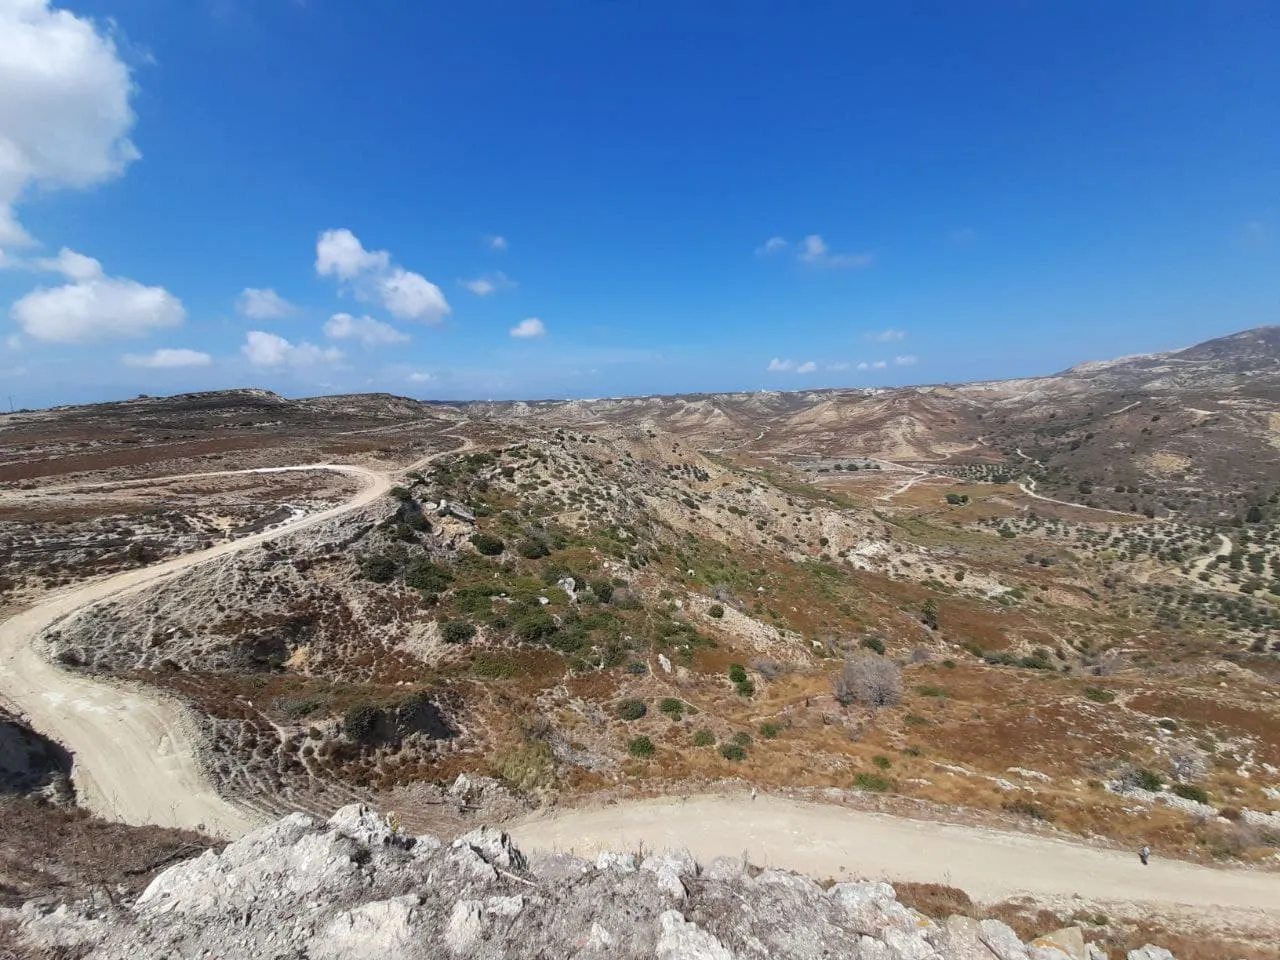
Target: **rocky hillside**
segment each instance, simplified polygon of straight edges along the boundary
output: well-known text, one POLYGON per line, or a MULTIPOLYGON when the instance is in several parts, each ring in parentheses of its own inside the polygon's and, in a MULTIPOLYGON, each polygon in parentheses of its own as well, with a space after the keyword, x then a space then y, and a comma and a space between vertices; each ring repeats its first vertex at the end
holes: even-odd
MULTIPOLYGON (((937 922, 900 903, 892 886, 882 882, 845 882, 825 889, 807 877, 778 870, 758 871, 737 860, 721 859, 701 867, 684 851, 657 854, 601 853, 593 863, 560 854, 526 857, 501 831, 480 827, 448 845, 431 836, 410 837, 363 806, 345 806, 326 823, 295 813, 232 844, 219 854, 212 851, 160 873, 132 906, 95 909, 80 904, 47 912, 33 906, 0 914, 25 949, 37 955, 86 956, 95 960, 155 960, 172 957, 266 958, 305 957, 315 960, 382 960, 386 958, 657 958, 661 960, 732 960, 736 958, 856 958, 864 960, 1093 960, 1106 955, 1073 926, 1025 944, 1005 923, 955 916, 937 922)), ((1172 954, 1156 946, 1128 952, 1129 960, 1171 960, 1172 954)))

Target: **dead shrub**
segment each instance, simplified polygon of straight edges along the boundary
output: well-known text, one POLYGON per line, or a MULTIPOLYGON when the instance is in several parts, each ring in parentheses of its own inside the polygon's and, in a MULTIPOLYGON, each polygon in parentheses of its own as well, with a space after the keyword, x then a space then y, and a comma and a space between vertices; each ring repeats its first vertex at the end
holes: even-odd
POLYGON ((835 697, 841 704, 847 706, 859 704, 874 708, 895 705, 902 701, 902 677, 900 667, 891 660, 872 654, 862 654, 846 660, 841 670, 832 680, 835 697))

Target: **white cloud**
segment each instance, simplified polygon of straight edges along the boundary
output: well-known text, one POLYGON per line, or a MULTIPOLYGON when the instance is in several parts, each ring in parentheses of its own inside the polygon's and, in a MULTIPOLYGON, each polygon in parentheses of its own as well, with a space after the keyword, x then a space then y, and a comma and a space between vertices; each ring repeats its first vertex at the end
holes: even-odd
POLYGON ((345 313, 340 313, 332 316, 324 326, 324 334, 332 339, 356 339, 365 347, 407 342, 412 338, 388 324, 367 316, 357 318, 345 313))
POLYGON ((510 336, 517 338, 535 338, 544 336, 546 332, 545 324, 539 318, 529 318, 522 321, 510 330, 510 336))
POLYGON ((873 253, 832 253, 828 245, 820 235, 814 234, 804 237, 797 257, 800 261, 815 266, 838 268, 863 268, 871 266, 876 258, 873 253))
POLYGON ((432 381, 434 378, 432 374, 425 372, 412 372, 405 378, 410 383, 420 384, 432 381))
POLYGON ((315 267, 318 275, 331 277, 349 285, 357 297, 363 301, 380 303, 397 319, 419 321, 430 324, 439 323, 451 310, 441 289, 421 275, 392 264, 388 251, 368 251, 350 230, 338 229, 325 231, 318 240, 315 267))
POLYGON ((136 119, 129 101, 135 88, 128 68, 119 56, 108 23, 104 25, 51 6, 47 0, 0 0, 0 123, 0 244, 20 245, 31 241, 16 219, 15 206, 33 189, 85 189, 118 177, 140 154, 127 136, 136 119))
POLYGON ((756 255, 761 257, 768 256, 778 253, 784 250, 788 245, 787 241, 783 238, 779 236, 773 236, 755 250, 756 255))
POLYGON ((827 365, 826 369, 829 371, 838 372, 846 371, 850 369, 850 363, 839 361, 827 365))
POLYGON ((882 331, 872 332, 865 334, 867 340, 884 343, 901 341, 906 338, 906 334, 903 330, 890 327, 882 331))
POLYGON ((321 361, 335 361, 342 359, 343 353, 335 348, 322 349, 305 341, 296 345, 277 335, 261 331, 249 331, 240 351, 252 365, 266 367, 292 366, 299 367, 312 365, 321 361))
POLYGON ((519 285, 500 271, 467 281, 460 281, 464 287, 474 294, 481 297, 488 296, 501 290, 512 289, 519 285))
POLYGON ((126 365, 130 366, 159 369, 205 366, 211 365, 212 358, 208 353, 182 348, 160 348, 147 355, 125 355, 122 360, 126 365))
POLYGON ((35 270, 60 273, 68 279, 77 282, 89 281, 102 277, 103 273, 101 265, 98 260, 63 247, 56 258, 44 258, 33 261, 30 265, 35 270))
POLYGON ((490 248, 496 251, 504 251, 508 249, 508 241, 503 235, 490 235, 485 238, 487 243, 490 248))
POLYGON ((37 262, 37 267, 59 271, 74 281, 58 287, 37 289, 17 301, 10 310, 10 315, 29 337, 46 342, 74 343, 142 337, 156 330, 178 326, 184 322, 187 313, 180 300, 162 287, 144 285, 130 279, 106 277, 97 261, 64 248, 57 259, 37 262))
POLYGON ((793 372, 799 374, 807 374, 816 371, 817 365, 813 360, 799 363, 790 359, 781 359, 776 357, 771 360, 766 368, 768 372, 793 372))
POLYGON ((237 298, 236 309, 242 315, 248 318, 257 320, 276 319, 292 315, 297 312, 297 308, 271 288, 245 288, 237 298))
POLYGON ((918 362, 918 358, 914 355, 900 355, 895 358, 894 363, 899 366, 909 366, 914 365, 918 362))
POLYGON ((877 370, 885 369, 887 366, 887 362, 882 360, 876 361, 871 364, 871 368, 877 370))
POLYGON ((861 371, 865 371, 870 369, 870 364, 864 361, 861 361, 856 366, 856 370, 861 371))

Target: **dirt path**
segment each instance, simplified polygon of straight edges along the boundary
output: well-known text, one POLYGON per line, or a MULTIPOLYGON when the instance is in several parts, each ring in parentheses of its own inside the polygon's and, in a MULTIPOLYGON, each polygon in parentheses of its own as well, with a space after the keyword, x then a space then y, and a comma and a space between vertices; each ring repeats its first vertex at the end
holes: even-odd
POLYGON ((1079 509, 1125 517, 1131 520, 1136 516, 1132 513, 1107 508, 1093 507, 1082 504, 1051 498, 1035 492, 1035 479, 1031 478, 1025 483, 1019 482, 1018 486, 1022 492, 1033 499, 1079 509))
POLYGON ((90 604, 150 587, 194 566, 324 522, 373 502, 391 489, 390 477, 361 467, 331 464, 226 472, 244 474, 326 470, 350 475, 364 483, 359 492, 342 504, 269 530, 163 563, 70 588, 0 624, 0 698, 29 720, 36 730, 62 744, 74 754, 73 779, 79 802, 96 814, 128 823, 200 828, 215 835, 238 836, 253 826, 256 819, 218 795, 203 773, 197 756, 195 724, 187 709, 177 701, 133 686, 111 683, 66 671, 44 660, 33 646, 37 637, 52 624, 90 604))
POLYGON ((1219 533, 1218 536, 1221 542, 1217 550, 1211 552, 1203 557, 1198 559, 1191 564, 1192 574, 1196 575, 1206 570, 1213 560, 1219 557, 1229 557, 1235 548, 1232 540, 1224 534, 1219 533))
POLYGON ((793 869, 822 879, 881 878, 950 884, 986 903, 1024 894, 1051 901, 1077 898, 1103 903, 1140 903, 1232 914, 1238 919, 1274 923, 1280 919, 1280 874, 1241 870, 1223 870, 1155 857, 1145 869, 1134 855, 1041 836, 890 817, 834 806, 747 795, 713 795, 638 801, 535 815, 506 828, 527 849, 553 849, 589 855, 600 849, 687 847, 702 863, 719 856, 746 857, 755 865, 793 869))

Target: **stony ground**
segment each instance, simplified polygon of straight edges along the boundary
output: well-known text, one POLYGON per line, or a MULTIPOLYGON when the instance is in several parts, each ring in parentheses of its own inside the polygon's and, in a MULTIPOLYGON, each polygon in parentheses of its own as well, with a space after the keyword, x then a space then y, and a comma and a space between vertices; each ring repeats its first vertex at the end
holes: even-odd
MULTIPOLYGON (((601 853, 593 863, 560 854, 527 858, 501 831, 481 827, 447 844, 431 836, 410 836, 367 808, 353 804, 324 822, 293 814, 230 845, 165 870, 130 907, 65 906, 51 912, 34 907, 4 913, 21 949, 82 955, 99 960, 158 960, 178 956, 250 960, 305 957, 315 960, 381 960, 385 958, 657 958, 661 960, 732 960, 736 958, 907 960, 1092 960, 1108 955, 1085 941, 1080 928, 1066 928, 1025 944, 1004 922, 955 916, 938 922, 898 902, 893 886, 880 882, 842 882, 825 889, 807 877, 783 871, 757 871, 738 859, 699 865, 683 850, 651 854, 601 853)), ((1168 960, 1172 955, 1156 946, 1129 951, 1127 960, 1168 960)))

